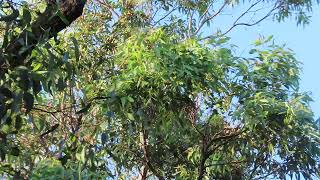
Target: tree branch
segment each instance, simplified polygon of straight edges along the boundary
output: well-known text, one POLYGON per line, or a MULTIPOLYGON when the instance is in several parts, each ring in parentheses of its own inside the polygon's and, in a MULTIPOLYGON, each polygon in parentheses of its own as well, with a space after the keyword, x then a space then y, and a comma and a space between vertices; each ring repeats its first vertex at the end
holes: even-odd
POLYGON ((265 16, 264 16, 257 21, 252 23, 238 23, 239 20, 246 14, 250 11, 250 9, 260 2, 260 1, 257 2, 253 4, 253 5, 249 7, 249 9, 239 16, 233 24, 226 32, 221 35, 222 36, 226 35, 228 33, 234 28, 238 26, 253 26, 258 24, 262 21, 269 17, 272 13, 273 12, 280 6, 276 4, 275 5, 265 16))
POLYGON ((105 2, 101 0, 96 0, 97 2, 105 7, 118 18, 120 18, 120 16, 114 9, 111 5, 106 2, 105 2))
POLYGON ((30 30, 26 29, 16 37, 9 42, 7 47, 5 47, 3 55, 0 56, 0 78, 8 69, 12 69, 20 65, 24 65, 27 58, 38 43, 42 41, 45 41, 57 35, 57 33, 64 29, 80 16, 82 15, 83 10, 86 0, 60 0, 60 3, 58 4, 54 1, 50 1, 48 0, 46 10, 41 14, 38 17, 32 24, 30 30))
POLYGON ((152 27, 153 27, 163 20, 171 14, 176 10, 179 9, 177 7, 173 7, 172 10, 171 10, 166 14, 155 22, 153 23, 152 27))
MULTIPOLYGON (((228 29, 223 33, 219 35, 218 36, 218 37, 225 36, 227 34, 236 27, 239 26, 253 26, 258 24, 264 20, 272 15, 272 13, 280 7, 282 6, 281 2, 280 4, 276 3, 272 8, 266 15, 262 17, 258 20, 254 22, 250 23, 239 23, 239 20, 243 17, 250 12, 252 11, 250 10, 262 1, 260 0, 253 4, 244 12, 237 18, 229 29, 228 29)), ((208 39, 216 36, 211 35, 200 39, 203 40, 208 39)), ((255 12, 254 10, 253 12, 255 12)))
MULTIPOLYGON (((195 35, 200 31, 204 24, 211 20, 222 12, 222 11, 228 3, 228 1, 225 1, 223 5, 221 6, 217 12, 205 19, 203 18, 205 17, 201 17, 200 21, 200 25, 199 23, 197 30, 196 28, 196 31, 192 34, 195 35)), ((206 11, 209 10, 208 8, 206 11)))

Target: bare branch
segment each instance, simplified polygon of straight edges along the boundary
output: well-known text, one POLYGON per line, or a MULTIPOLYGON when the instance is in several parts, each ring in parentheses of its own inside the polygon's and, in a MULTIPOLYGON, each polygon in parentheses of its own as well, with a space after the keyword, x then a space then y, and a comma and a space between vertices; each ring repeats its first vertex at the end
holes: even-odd
POLYGON ((258 1, 250 6, 247 10, 238 17, 233 24, 235 24, 244 16, 249 12, 250 12, 251 9, 255 6, 261 2, 261 0, 258 1))
MULTIPOLYGON (((279 5, 275 4, 273 8, 263 17, 257 21, 252 23, 237 23, 247 12, 248 14, 248 11, 253 7, 251 7, 238 18, 234 23, 225 33, 221 34, 221 36, 223 36, 230 32, 232 29, 238 26, 253 26, 258 24, 262 21, 269 17, 273 12, 281 6, 281 4, 279 5)), ((259 0, 258 2, 260 2, 259 0)))
POLYGON ((59 126, 59 124, 56 124, 52 126, 51 125, 50 129, 49 129, 45 132, 40 135, 41 138, 50 133, 56 130, 59 126))
POLYGON ((160 7, 156 7, 156 9, 151 18, 150 17, 150 22, 154 21, 154 19, 160 9, 160 7))
POLYGON ((228 1, 225 1, 223 5, 221 6, 217 12, 205 19, 201 20, 203 18, 201 18, 199 23, 200 23, 198 26, 197 30, 192 34, 195 35, 200 31, 204 24, 211 20, 221 13, 222 11, 228 3, 228 1))
MULTIPOLYGON (((225 36, 227 34, 236 27, 239 26, 253 26, 258 24, 264 20, 272 15, 274 11, 281 7, 281 4, 277 4, 277 2, 270 11, 264 16, 258 20, 252 23, 238 23, 240 19, 241 19, 247 14, 250 12, 256 12, 256 10, 252 11, 250 10, 254 7, 259 3, 263 1, 261 0, 258 1, 250 6, 247 10, 240 15, 234 22, 230 28, 225 31, 225 32, 218 35, 217 35, 218 37, 225 36)), ((203 38, 200 40, 203 40, 214 37, 215 36, 210 35, 203 38)))
POLYGON ((259 157, 261 154, 262 156, 262 152, 264 151, 261 151, 258 156, 254 162, 254 165, 252 170, 248 179, 253 179, 254 176, 256 171, 259 167, 259 165, 260 167, 262 163, 265 162, 265 159, 266 161, 267 157, 264 157, 262 161, 259 157))
POLYGON ((34 107, 31 109, 43 112, 54 115, 54 114, 62 112, 62 110, 58 110, 52 111, 47 110, 35 107, 34 107))
POLYGON ((218 135, 222 133, 223 134, 225 133, 226 129, 224 129, 216 134, 215 136, 214 134, 214 138, 211 139, 208 144, 209 147, 213 145, 214 142, 218 142, 218 141, 230 139, 240 135, 240 134, 244 132, 242 131, 240 131, 239 127, 235 127, 234 129, 233 127, 233 131, 235 131, 229 134, 223 135, 218 135))
POLYGON ((158 20, 152 25, 153 27, 167 17, 173 12, 178 9, 176 8, 178 7, 173 7, 175 8, 171 8, 173 9, 171 10, 165 15, 158 20))

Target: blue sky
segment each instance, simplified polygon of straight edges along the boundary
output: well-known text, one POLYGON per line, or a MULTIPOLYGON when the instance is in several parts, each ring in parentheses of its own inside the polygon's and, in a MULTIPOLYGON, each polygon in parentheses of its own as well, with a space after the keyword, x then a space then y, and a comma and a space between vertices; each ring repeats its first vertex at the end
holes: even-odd
MULTIPOLYGON (((311 24, 304 26, 297 26, 294 18, 287 19, 285 22, 278 23, 270 18, 253 27, 237 27, 227 35, 231 37, 231 43, 237 45, 239 48, 239 52, 244 51, 249 51, 251 47, 252 42, 261 35, 268 36, 273 34, 276 44, 286 44, 286 46, 294 51, 298 60, 304 64, 301 65, 302 71, 300 85, 301 91, 310 92, 311 96, 315 101, 311 103, 311 107, 315 114, 315 118, 320 117, 320 84, 317 79, 320 79, 320 63, 319 59, 320 49, 320 7, 315 6, 312 13, 311 24)), ((228 27, 232 22, 230 16, 222 16, 212 23, 218 27, 224 26, 228 27)), ((241 11, 242 8, 238 9, 233 9, 233 11, 241 11)))

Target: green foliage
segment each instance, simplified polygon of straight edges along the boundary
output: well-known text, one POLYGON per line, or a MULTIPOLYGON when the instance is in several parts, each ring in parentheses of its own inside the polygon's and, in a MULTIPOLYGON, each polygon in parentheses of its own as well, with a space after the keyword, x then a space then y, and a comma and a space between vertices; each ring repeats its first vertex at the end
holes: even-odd
MULTIPOLYGON (((277 171, 276 176, 281 177, 288 173, 294 172, 298 161, 304 173, 311 172, 316 173, 318 168, 308 169, 310 163, 315 165, 317 159, 304 157, 297 152, 308 152, 316 157, 320 154, 317 145, 319 137, 309 142, 310 149, 297 145, 303 141, 292 134, 303 134, 309 131, 317 132, 317 127, 313 125, 312 116, 308 106, 309 96, 298 93, 298 63, 294 58, 291 52, 275 45, 268 46, 268 50, 251 49, 254 57, 246 59, 234 57, 227 48, 217 48, 213 50, 200 44, 195 40, 189 40, 181 42, 159 30, 147 34, 139 33, 131 37, 126 43, 119 47, 119 54, 116 58, 115 65, 119 69, 112 84, 107 86, 111 88, 109 94, 120 96, 118 106, 113 105, 115 100, 111 100, 107 110, 113 111, 113 123, 127 124, 127 121, 131 122, 130 129, 132 131, 131 138, 138 137, 135 132, 140 130, 135 123, 142 121, 142 128, 148 129, 150 153, 156 153, 154 161, 150 156, 151 163, 165 173, 171 172, 189 177, 195 177, 201 158, 201 138, 209 138, 207 144, 228 135, 221 135, 227 125, 233 131, 236 138, 228 137, 227 145, 219 146, 221 140, 217 142, 217 147, 207 147, 206 165, 211 167, 207 168, 208 176, 217 177, 222 174, 233 177, 232 170, 236 164, 231 162, 246 162, 240 166, 242 175, 249 177, 277 171), (257 164, 256 159, 264 159, 258 170, 253 170, 257 164), (179 155, 171 155, 173 149, 180 149, 179 155), (157 146, 157 141, 161 141, 167 148, 157 146), (287 169, 281 169, 284 164, 288 164, 287 169), (209 164, 222 164, 222 167, 216 166, 209 164), (188 114, 193 110, 195 114, 188 114), (241 130, 241 134, 236 133, 241 130)), ((139 148, 139 140, 128 141, 128 132, 126 128, 118 131, 123 131, 124 137, 118 137, 123 147, 130 146, 130 150, 139 148)), ((122 149, 121 154, 125 153, 122 149)))
MULTIPOLYGON (((1 3, 0 22, 1 20, 1 47, 0 62, 3 68, 0 72, 0 161, 0 178, 61 179, 101 179, 110 178, 127 179, 147 176, 151 178, 166 179, 260 179, 265 177, 284 179, 287 175, 311 179, 320 175, 320 140, 319 127, 316 123, 309 105, 312 100, 309 95, 299 91, 300 63, 296 60, 292 51, 275 44, 271 37, 257 39, 247 57, 237 57, 232 50, 233 46, 228 43, 229 37, 222 35, 203 37, 201 33, 201 22, 210 23, 213 10, 212 1, 114 1, 102 3, 89 3, 84 15, 68 29, 52 39, 47 40, 48 34, 43 34, 37 44, 33 44, 27 40, 35 34, 31 27, 47 6, 43 2, 37 5, 1 3), (9 54, 5 53, 11 42, 25 29, 28 35, 17 39, 24 46, 17 52, 9 54), (14 65, 16 58, 28 54, 19 67, 14 65), (151 13, 161 12, 156 16, 151 13)), ((312 4, 312 1, 277 1, 275 5, 282 5, 275 9, 278 20, 282 20, 292 13, 299 12, 297 23, 305 23, 312 4)), ((238 6, 238 1, 223 2, 228 6, 238 6)), ((66 17, 60 16, 64 22, 66 17)))
POLYGON ((31 174, 31 179, 67 179, 68 177, 65 170, 61 164, 60 161, 52 159, 47 159, 49 160, 45 160, 38 163, 34 170, 32 176, 31 174))

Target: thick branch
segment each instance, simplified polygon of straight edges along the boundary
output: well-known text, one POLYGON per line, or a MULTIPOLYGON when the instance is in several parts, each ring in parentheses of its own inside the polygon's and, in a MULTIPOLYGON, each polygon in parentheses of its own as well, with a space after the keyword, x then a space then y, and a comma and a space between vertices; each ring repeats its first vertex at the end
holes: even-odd
POLYGON ((58 32, 64 29, 80 16, 82 15, 83 10, 86 0, 60 0, 58 5, 56 1, 48 2, 47 7, 44 13, 40 14, 38 18, 32 23, 31 27, 31 31, 26 29, 19 35, 10 42, 4 51, 4 56, 0 60, 0 65, 1 69, 0 72, 0 76, 9 69, 22 65, 24 65, 27 58, 35 47, 37 43, 41 41, 45 41, 52 37, 56 36, 58 32))

